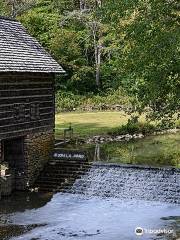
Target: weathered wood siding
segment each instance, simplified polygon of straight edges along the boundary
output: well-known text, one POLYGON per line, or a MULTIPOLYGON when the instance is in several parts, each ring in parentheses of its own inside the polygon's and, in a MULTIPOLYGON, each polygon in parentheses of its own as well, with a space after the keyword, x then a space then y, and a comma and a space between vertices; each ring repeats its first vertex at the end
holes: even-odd
POLYGON ((54 128, 54 82, 54 78, 53 74, 18 73, 10 74, 4 73, 0 73, 0 139, 5 139, 5 138, 22 136, 30 133, 49 130, 54 128))

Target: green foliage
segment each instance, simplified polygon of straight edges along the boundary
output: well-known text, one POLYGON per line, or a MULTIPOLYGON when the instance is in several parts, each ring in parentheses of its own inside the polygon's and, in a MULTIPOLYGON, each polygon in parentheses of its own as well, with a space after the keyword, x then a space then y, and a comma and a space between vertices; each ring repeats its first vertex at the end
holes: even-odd
MULTIPOLYGON (((31 0, 27 1, 19 0, 16 3, 15 10, 23 4, 23 11, 17 11, 18 18, 31 34, 38 39, 63 67, 66 71, 66 76, 57 78, 56 83, 57 91, 64 91, 71 92, 75 95, 85 95, 87 99, 90 94, 95 94, 94 98, 90 97, 88 101, 97 102, 108 102, 116 96, 118 105, 121 95, 113 94, 119 87, 125 89, 126 95, 131 96, 133 101, 131 101, 135 106, 136 111, 141 112, 148 107, 148 118, 161 120, 164 125, 170 124, 180 107, 179 54, 179 42, 180 38, 179 29, 179 6, 177 0, 153 0, 126 0, 116 1, 112 0, 104 1, 101 6, 96 0, 86 0, 86 6, 82 8, 79 1, 71 0, 31 0), (97 85, 97 73, 99 73, 101 88, 97 85), (112 96, 111 98, 107 93, 110 88, 112 96), (29 2, 34 4, 28 5, 29 2)), ((11 15, 11 8, 6 1, 0 1, 0 14, 4 14, 11 15)), ((68 102, 66 105, 75 105, 68 102)))
POLYGON ((56 112, 69 111, 73 111, 73 109, 78 108, 76 107, 80 106, 83 101, 84 97, 78 95, 74 95, 72 92, 68 92, 60 91, 56 94, 56 112))
POLYGON ((175 127, 178 128, 180 128, 180 119, 178 119, 175 123, 175 127))
POLYGON ((0 3, 0 15, 2 15, 2 16, 7 14, 8 8, 7 10, 7 5, 4 3, 6 2, 1 0, 0 3))
POLYGON ((46 47, 50 52, 52 52, 50 43, 54 32, 57 31, 58 25, 58 14, 54 13, 51 13, 51 12, 47 14, 43 7, 39 7, 31 10, 27 13, 20 16, 19 19, 28 30, 30 34, 40 41, 42 45, 46 47))
POLYGON ((105 93, 98 94, 87 98, 86 103, 88 105, 92 105, 96 106, 101 105, 120 105, 128 107, 131 105, 130 102, 130 98, 128 97, 127 96, 125 92, 122 88, 118 88, 117 90, 111 89, 105 93))
POLYGON ((1 0, 0 3, 0 13, 1 15, 5 15, 12 18, 15 18, 28 11, 34 7, 36 6, 38 0, 1 0))
POLYGON ((116 90, 111 89, 108 92, 104 94, 104 93, 93 95, 95 94, 90 94, 86 96, 75 94, 71 92, 62 90, 57 92, 56 97, 56 112, 69 111, 87 109, 91 109, 91 107, 95 107, 96 109, 101 110, 104 106, 104 110, 108 110, 108 106, 110 107, 114 105, 119 105, 123 107, 124 108, 128 108, 130 105, 130 97, 129 99, 123 90, 123 89, 120 88, 116 90))
POLYGON ((154 132, 154 131, 158 129, 152 124, 147 122, 141 123, 143 122, 135 122, 131 120, 129 120, 127 124, 120 126, 122 127, 117 128, 112 132, 109 133, 115 135, 132 134, 141 133, 145 135, 147 135, 154 132))
MULTIPOLYGON (((107 5, 109 6, 114 3, 113 9, 119 9, 113 13, 114 22, 112 23, 117 32, 122 43, 122 47, 119 51, 119 56, 123 56, 113 63, 119 68, 120 75, 121 74, 124 87, 128 89, 129 93, 137 97, 138 101, 141 103, 140 110, 147 106, 151 108, 152 110, 149 117, 158 119, 167 118, 172 118, 172 115, 179 110, 180 102, 180 97, 179 66, 178 62, 179 54, 179 41, 180 37, 179 32, 178 16, 179 14, 177 1, 166 1, 156 0, 154 1, 119 1, 115 3, 114 1, 108 1, 107 5)), ((108 17, 110 17, 112 9, 110 8, 108 17)))

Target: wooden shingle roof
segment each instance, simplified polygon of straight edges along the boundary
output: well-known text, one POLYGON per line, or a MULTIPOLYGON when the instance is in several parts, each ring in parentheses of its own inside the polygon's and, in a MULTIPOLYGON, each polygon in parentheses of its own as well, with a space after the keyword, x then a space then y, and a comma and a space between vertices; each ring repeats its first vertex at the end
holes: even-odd
POLYGON ((37 41, 27 33, 26 29, 22 26, 20 22, 6 18, 0 16, 0 72, 31 72, 54 73, 64 73, 64 71, 60 65, 51 57, 37 41))

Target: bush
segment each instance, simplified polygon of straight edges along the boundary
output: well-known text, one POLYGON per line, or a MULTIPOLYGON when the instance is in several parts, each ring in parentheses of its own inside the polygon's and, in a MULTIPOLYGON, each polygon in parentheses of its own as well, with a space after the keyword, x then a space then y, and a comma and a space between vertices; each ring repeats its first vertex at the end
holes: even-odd
POLYGON ((103 109, 103 106, 107 106, 120 105, 126 108, 128 108, 131 106, 130 99, 124 92, 120 87, 119 89, 115 90, 109 90, 106 94, 100 93, 95 95, 91 94, 84 96, 76 94, 73 93, 69 91, 70 92, 63 91, 61 90, 57 92, 56 97, 56 112, 69 111, 77 110, 90 109, 90 107, 94 107, 100 110, 103 109))
POLYGON ((77 95, 74 94, 70 92, 59 91, 56 95, 56 111, 57 113, 65 111, 72 111, 76 109, 77 107, 81 105, 84 100, 84 97, 77 95))
POLYGON ((178 119, 175 124, 175 127, 180 129, 180 119, 178 119))
POLYGON ((156 127, 154 125, 147 122, 143 123, 139 122, 135 122, 130 119, 126 125, 122 125, 121 127, 117 128, 112 132, 109 134, 118 135, 130 134, 133 135, 131 134, 141 133, 145 135, 152 133, 156 130, 156 127))

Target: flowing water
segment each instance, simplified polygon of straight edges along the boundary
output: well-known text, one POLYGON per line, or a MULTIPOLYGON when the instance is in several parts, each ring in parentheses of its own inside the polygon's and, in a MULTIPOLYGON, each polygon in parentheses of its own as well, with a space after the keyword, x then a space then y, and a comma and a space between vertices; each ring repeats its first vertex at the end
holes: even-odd
MULTIPOLYGON (((10 201, 8 205, 4 202, 1 206, 0 216, 1 226, 11 227, 12 226, 20 227, 24 226, 26 230, 14 235, 10 240, 134 240, 138 239, 153 240, 158 239, 165 240, 180 239, 180 170, 155 168, 148 168, 125 166, 120 166, 113 164, 108 165, 104 164, 94 164, 90 170, 85 175, 78 179, 68 193, 57 193, 52 197, 42 197, 38 193, 34 193, 34 197, 24 199, 24 202, 28 201, 28 203, 19 206, 10 201), (136 236, 135 231, 136 226, 144 229, 144 234, 141 236, 136 236), (41 200, 39 206, 36 199, 38 195, 41 200), (159 229, 165 232, 165 234, 158 234, 159 229)), ((19 196, 19 204, 22 202, 22 196, 19 196)), ((7 239, 4 235, 3 240, 7 239)), ((18 202, 18 197, 15 201, 18 202)))
POLYGON ((157 201, 175 203, 180 204, 180 170, 174 169, 156 168, 127 165, 108 164, 97 163, 93 165, 88 174, 84 175, 81 179, 77 180, 69 192, 83 194, 92 197, 92 196, 109 197, 117 198, 127 200, 135 199, 140 200, 157 201))

